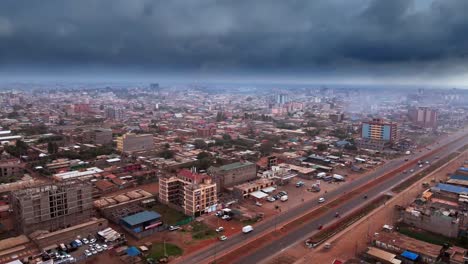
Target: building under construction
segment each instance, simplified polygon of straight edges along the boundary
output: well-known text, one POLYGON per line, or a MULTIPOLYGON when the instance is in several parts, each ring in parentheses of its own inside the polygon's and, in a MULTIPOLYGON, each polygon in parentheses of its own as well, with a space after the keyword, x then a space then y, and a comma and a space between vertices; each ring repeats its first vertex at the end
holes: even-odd
POLYGON ((37 230, 44 230, 53 231, 72 226, 89 220, 94 214, 92 195, 92 185, 80 182, 64 182, 45 185, 15 191, 10 194, 11 207, 15 216, 17 231, 26 234, 30 233, 37 230))

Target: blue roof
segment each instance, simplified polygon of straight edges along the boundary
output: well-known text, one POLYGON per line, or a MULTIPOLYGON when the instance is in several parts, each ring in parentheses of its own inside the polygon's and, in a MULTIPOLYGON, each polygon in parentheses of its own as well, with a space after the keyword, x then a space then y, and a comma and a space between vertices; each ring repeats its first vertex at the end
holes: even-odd
POLYGON ((438 188, 443 191, 459 194, 462 193, 468 193, 468 188, 457 186, 449 184, 438 183, 436 186, 436 188, 438 188))
POLYGON ((450 179, 457 180, 463 180, 468 181, 468 175, 464 175, 454 174, 455 175, 451 175, 450 178, 450 179))
POLYGON ((129 247, 126 251, 127 255, 132 256, 137 256, 141 254, 139 250, 136 247, 132 246, 133 247, 129 247))
POLYGON ((139 224, 153 220, 157 219, 161 217, 161 215, 156 212, 152 211, 144 211, 139 213, 122 218, 121 220, 130 226, 138 225, 139 224))
POLYGON ((468 168, 464 167, 461 167, 458 169, 459 171, 468 172, 468 168))
POLYGON ((418 259, 419 255, 415 253, 408 251, 404 251, 401 255, 401 256, 411 260, 414 261, 418 259))

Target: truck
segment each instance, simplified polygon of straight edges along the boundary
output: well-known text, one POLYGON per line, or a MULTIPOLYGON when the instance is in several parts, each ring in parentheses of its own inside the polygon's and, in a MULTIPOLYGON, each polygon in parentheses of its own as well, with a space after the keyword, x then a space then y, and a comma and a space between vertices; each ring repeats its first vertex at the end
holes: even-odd
POLYGON ((248 226, 244 226, 242 229, 242 232, 245 234, 249 233, 253 231, 253 227, 250 225, 246 225, 248 226))
POLYGON ((345 177, 338 174, 333 174, 333 179, 337 181, 345 181, 345 177))
POLYGON ((321 178, 327 177, 325 176, 328 175, 324 172, 319 172, 321 173, 318 173, 316 177, 320 179, 321 178))
POLYGON ((288 196, 286 195, 283 196, 279 199, 283 202, 286 202, 288 200, 288 196))

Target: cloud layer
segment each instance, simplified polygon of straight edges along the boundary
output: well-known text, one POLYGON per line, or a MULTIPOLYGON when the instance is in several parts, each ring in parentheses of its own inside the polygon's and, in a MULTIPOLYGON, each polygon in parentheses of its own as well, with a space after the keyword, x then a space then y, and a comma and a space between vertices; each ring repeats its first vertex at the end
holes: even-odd
POLYGON ((443 75, 464 72, 468 50, 468 0, 350 0, 236 0, 172 0, 168 1, 134 0, 86 0, 74 1, 52 0, 37 1, 15 0, 1 0, 0 5, 0 65, 6 67, 10 65, 70 65, 75 66, 98 65, 109 67, 135 66, 150 69, 185 70, 209 72, 222 70, 257 71, 343 72, 380 74, 389 71, 408 74, 430 74, 437 72, 443 75))

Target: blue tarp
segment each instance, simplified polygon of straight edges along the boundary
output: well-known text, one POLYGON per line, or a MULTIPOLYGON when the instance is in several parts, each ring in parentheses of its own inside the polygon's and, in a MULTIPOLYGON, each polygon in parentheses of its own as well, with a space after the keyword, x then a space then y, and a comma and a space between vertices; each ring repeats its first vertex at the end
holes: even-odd
POLYGON ((462 167, 461 168, 460 166, 459 171, 468 172, 468 168, 462 167))
POLYGON ((401 255, 403 257, 413 261, 417 260, 419 256, 418 254, 408 251, 404 251, 401 255))
POLYGON ((140 255, 141 253, 136 247, 132 246, 133 247, 129 247, 126 251, 127 255, 132 256, 132 257, 140 255))
POLYGON ((457 186, 449 184, 446 184, 440 183, 436 185, 436 188, 438 188, 442 191, 444 191, 458 194, 463 193, 468 193, 468 188, 457 186))

